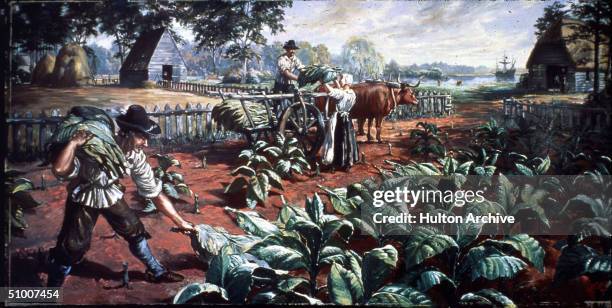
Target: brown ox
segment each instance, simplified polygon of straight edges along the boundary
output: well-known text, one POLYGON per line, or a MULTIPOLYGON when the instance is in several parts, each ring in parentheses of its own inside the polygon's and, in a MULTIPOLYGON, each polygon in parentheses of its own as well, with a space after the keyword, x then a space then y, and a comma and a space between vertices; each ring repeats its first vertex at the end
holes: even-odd
MULTIPOLYGON (((369 143, 372 139, 371 130, 372 121, 376 119, 376 138, 379 143, 382 142, 381 136, 382 124, 383 119, 393 111, 397 106, 402 105, 417 104, 417 100, 412 89, 420 84, 420 80, 414 87, 406 83, 402 83, 399 88, 384 82, 368 82, 350 85, 356 94, 356 101, 350 112, 351 119, 358 119, 358 135, 364 135, 364 125, 367 118, 368 122, 368 130, 367 139, 369 143)), ((316 104, 320 111, 325 111, 325 98, 316 99, 316 104)), ((330 113, 335 111, 335 104, 329 104, 328 109, 330 113)))

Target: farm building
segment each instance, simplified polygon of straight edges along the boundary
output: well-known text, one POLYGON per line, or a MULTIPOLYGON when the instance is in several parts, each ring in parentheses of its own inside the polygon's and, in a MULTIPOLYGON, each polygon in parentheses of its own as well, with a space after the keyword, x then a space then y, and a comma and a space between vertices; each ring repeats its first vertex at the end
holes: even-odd
POLYGON ((164 27, 141 34, 131 49, 120 70, 120 84, 124 86, 140 86, 146 81, 170 80, 175 81, 181 81, 186 75, 187 70, 186 65, 172 36, 164 27))
MULTIPOLYGON (((565 92, 587 92, 593 88, 593 78, 595 70, 594 63, 594 44, 588 40, 580 39, 569 39, 577 31, 575 27, 580 21, 566 18, 553 25, 540 37, 531 52, 526 65, 529 71, 526 82, 527 88, 538 90, 557 90, 565 92)), ((608 55, 607 38, 603 36, 600 48, 600 57, 599 70, 600 90, 605 86, 604 73, 608 64, 608 55)))

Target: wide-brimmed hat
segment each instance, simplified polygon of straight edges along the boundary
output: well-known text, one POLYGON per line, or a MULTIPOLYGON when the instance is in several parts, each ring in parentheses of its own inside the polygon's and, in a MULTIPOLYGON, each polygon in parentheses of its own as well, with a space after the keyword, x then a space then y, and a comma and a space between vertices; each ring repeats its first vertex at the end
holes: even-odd
POLYGON ((294 40, 290 40, 286 42, 283 47, 285 49, 300 49, 296 44, 294 40))
POLYGON ((161 133, 161 130, 158 124, 149 118, 143 106, 137 105, 130 105, 126 113, 126 114, 118 116, 116 119, 117 123, 122 130, 133 130, 144 133, 149 136, 157 135, 161 133))

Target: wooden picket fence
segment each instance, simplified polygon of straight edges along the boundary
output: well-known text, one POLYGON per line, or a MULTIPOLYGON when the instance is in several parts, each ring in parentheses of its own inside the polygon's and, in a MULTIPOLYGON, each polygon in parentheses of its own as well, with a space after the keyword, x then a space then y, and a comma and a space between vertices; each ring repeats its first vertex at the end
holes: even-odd
POLYGON ((417 91, 415 95, 417 98, 417 105, 400 105, 390 114, 385 118, 392 121, 401 120, 408 120, 418 118, 441 117, 448 116, 455 112, 455 106, 453 105, 452 96, 449 94, 443 94, 436 92, 417 91))
POLYGON ((104 86, 115 85, 119 85, 120 81, 118 75, 96 75, 92 80, 93 85, 96 86, 104 86))
MULTIPOLYGON (((178 104, 173 108, 167 104, 162 108, 155 106, 152 110, 147 112, 150 117, 160 125, 162 132, 161 136, 151 140, 151 146, 190 144, 205 144, 219 140, 236 139, 242 138, 241 134, 225 130, 213 120, 211 114, 213 105, 209 104, 205 106, 188 104, 185 108, 178 104)), ((31 112, 11 114, 7 119, 9 133, 8 144, 9 158, 14 161, 27 161, 42 158, 46 155, 46 143, 50 138, 63 116, 58 108, 48 114, 44 112, 36 116, 31 112)), ((114 118, 120 114, 117 110, 106 109, 107 113, 114 118)))
MULTIPOLYGON (((225 130, 212 119, 213 104, 204 105, 198 104, 194 106, 188 103, 184 108, 178 103, 174 108, 167 104, 161 109, 158 105, 146 113, 161 126, 162 133, 160 137, 151 140, 151 145, 156 146, 190 144, 205 144, 219 140, 238 139, 243 138, 242 134, 225 130)), ((47 113, 43 112, 35 116, 33 112, 17 113, 10 114, 7 120, 9 132, 8 144, 9 158, 15 161, 26 161, 41 158, 46 154, 46 143, 50 138, 63 116, 59 109, 47 113)), ((387 118, 393 121, 426 117, 441 117, 449 115, 454 112, 451 95, 427 92, 417 93, 418 105, 410 106, 400 106, 387 118)), ((119 115, 120 111, 112 109, 107 109, 108 114, 113 118, 119 115)), ((229 96, 236 95, 248 95, 250 94, 229 92, 229 96)), ((269 95, 270 99, 276 95, 269 95)))
POLYGON ((554 121, 553 125, 557 128, 564 130, 569 130, 586 128, 601 131, 612 127, 612 114, 609 109, 588 107, 581 105, 564 103, 542 104, 536 104, 532 101, 526 100, 518 100, 514 98, 503 99, 503 115, 506 120, 532 117, 545 123, 550 123, 550 121, 554 121))
POLYGON ((228 93, 271 93, 271 88, 260 86, 236 86, 222 85, 210 84, 187 82, 176 82, 164 80, 157 81, 157 86, 161 88, 166 89, 194 93, 204 95, 218 96, 219 92, 228 93))

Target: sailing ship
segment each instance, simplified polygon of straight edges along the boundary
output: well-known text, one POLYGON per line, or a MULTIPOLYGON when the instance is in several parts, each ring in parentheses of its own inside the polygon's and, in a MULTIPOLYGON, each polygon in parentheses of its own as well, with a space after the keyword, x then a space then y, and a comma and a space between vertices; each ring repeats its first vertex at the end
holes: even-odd
POLYGON ((515 70, 516 72, 515 66, 516 60, 513 58, 511 62, 509 60, 505 53, 504 52, 504 57, 503 55, 502 61, 496 62, 496 70, 495 75, 497 79, 514 79, 515 77, 515 70), (499 64, 503 64, 503 68, 501 69, 500 70, 499 64), (510 67, 508 67, 508 64, 510 64, 510 67))

